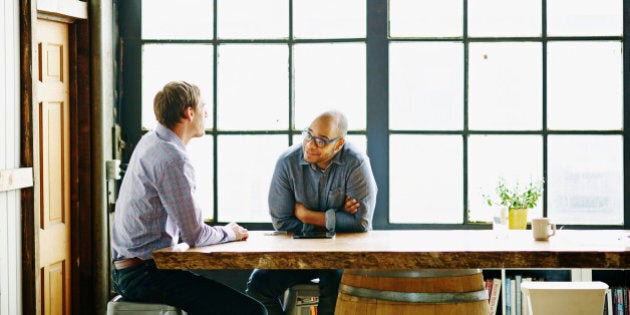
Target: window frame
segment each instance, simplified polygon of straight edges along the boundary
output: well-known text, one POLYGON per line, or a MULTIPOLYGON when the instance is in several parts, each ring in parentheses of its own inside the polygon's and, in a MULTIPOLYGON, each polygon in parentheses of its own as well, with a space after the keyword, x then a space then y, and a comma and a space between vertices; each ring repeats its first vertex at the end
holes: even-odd
MULTIPOLYGON (((468 59, 468 44, 473 42, 528 41, 541 41, 540 37, 501 38, 479 37, 471 38, 467 36, 467 0, 463 0, 464 28, 462 38, 429 39, 407 38, 390 38, 388 30, 388 0, 366 0, 366 38, 309 40, 293 38, 293 29, 289 28, 289 38, 285 40, 217 40, 217 27, 216 8, 214 12, 214 34, 211 40, 141 40, 141 0, 117 1, 118 25, 118 39, 116 106, 115 122, 120 126, 125 145, 115 144, 115 150, 122 153, 123 164, 129 160, 133 148, 144 132, 141 127, 141 61, 142 45, 146 43, 207 43, 213 45, 214 53, 213 93, 217 94, 217 45, 224 43, 286 43, 290 46, 300 43, 364 42, 366 46, 366 130, 354 130, 349 133, 367 136, 367 153, 370 158, 374 175, 379 189, 373 223, 374 229, 487 229, 490 224, 471 224, 468 220, 468 164, 468 137, 472 135, 543 135, 543 171, 544 177, 543 214, 547 215, 547 139, 549 135, 621 135, 623 140, 624 225, 582 225, 569 227, 581 229, 595 228, 610 229, 617 228, 630 229, 630 137, 627 127, 619 131, 594 131, 586 130, 556 131, 547 129, 546 115, 547 105, 546 73, 547 45, 548 41, 577 40, 621 40, 622 49, 628 47, 630 42, 626 34, 630 34, 630 0, 623 0, 623 36, 596 37, 592 36, 576 37, 546 37, 546 0, 542 0, 543 93, 542 130, 530 131, 473 130, 468 129, 468 90, 464 88, 464 128, 460 131, 432 131, 390 130, 388 110, 389 96, 389 78, 388 63, 390 42, 428 40, 459 40, 464 42, 464 58, 468 59), (389 222, 389 136, 395 134, 412 134, 461 135, 463 139, 463 205, 462 213, 464 224, 393 224, 389 222)), ((280 134, 288 136, 288 144, 293 144, 293 137, 301 132, 300 126, 290 129, 294 122, 293 108, 294 98, 292 84, 290 77, 288 91, 289 95, 288 126, 286 130, 245 131, 217 131, 214 127, 207 130, 205 134, 213 137, 213 170, 214 218, 221 222, 217 208, 217 137, 222 135, 239 134, 280 134)), ((630 64, 630 51, 623 49, 623 122, 630 122, 630 107, 626 95, 630 95, 630 64)), ((242 222, 249 229, 272 229, 271 223, 260 223, 242 222)), ((213 117, 213 127, 217 125, 216 96, 212 105, 213 117)), ((468 86, 468 63, 464 62, 464 85, 468 86)), ((289 62, 289 75, 293 75, 292 62, 289 62)), ((294 0, 288 0, 291 12, 294 0)), ((293 58, 291 49, 289 49, 289 61, 293 58)))

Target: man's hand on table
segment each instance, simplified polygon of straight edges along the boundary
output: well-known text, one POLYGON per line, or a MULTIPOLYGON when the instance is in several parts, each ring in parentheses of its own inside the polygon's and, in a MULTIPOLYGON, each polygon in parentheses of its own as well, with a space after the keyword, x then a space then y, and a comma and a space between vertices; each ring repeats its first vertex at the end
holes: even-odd
POLYGON ((228 224, 227 223, 226 227, 232 229, 234 232, 236 236, 236 240, 238 241, 243 240, 247 240, 248 236, 249 236, 248 231, 247 229, 246 229, 234 222, 232 222, 228 224))

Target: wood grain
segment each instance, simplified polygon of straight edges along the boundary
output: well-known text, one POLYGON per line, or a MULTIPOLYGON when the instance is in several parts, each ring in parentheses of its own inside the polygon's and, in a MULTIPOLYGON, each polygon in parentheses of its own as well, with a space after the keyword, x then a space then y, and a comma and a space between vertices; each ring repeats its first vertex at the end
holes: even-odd
POLYGON ((563 230, 546 242, 538 242, 533 239, 531 230, 510 231, 507 239, 495 239, 492 230, 452 230, 446 231, 424 230, 373 231, 366 233, 337 234, 334 239, 292 239, 290 235, 269 236, 263 231, 251 231, 249 239, 243 242, 235 242, 203 247, 191 248, 183 244, 153 252, 157 267, 164 269, 313 269, 326 268, 395 270, 400 269, 458 268, 627 268, 630 264, 630 253, 627 249, 629 231, 617 230, 563 230))

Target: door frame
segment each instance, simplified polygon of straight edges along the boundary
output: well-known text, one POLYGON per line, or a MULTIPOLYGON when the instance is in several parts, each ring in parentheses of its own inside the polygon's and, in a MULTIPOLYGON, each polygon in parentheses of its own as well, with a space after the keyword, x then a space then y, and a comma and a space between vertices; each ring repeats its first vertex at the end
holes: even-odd
MULTIPOLYGON (((71 239, 71 312, 78 314, 86 312, 94 313, 95 307, 92 282, 94 269, 92 255, 92 245, 90 241, 92 225, 92 202, 90 189, 92 180, 91 161, 91 131, 90 40, 90 28, 87 18, 87 3, 75 0, 48 1, 44 0, 20 0, 20 66, 21 88, 20 139, 22 150, 20 157, 21 167, 32 167, 39 170, 34 150, 34 144, 37 139, 37 113, 36 88, 38 79, 32 70, 37 64, 36 47, 37 19, 42 18, 67 23, 69 27, 70 88, 69 92, 70 130, 70 179, 71 239)), ((39 215, 36 209, 35 191, 40 183, 39 174, 34 172, 34 186, 21 190, 22 232, 22 314, 41 314, 41 292, 38 261, 39 249, 37 244, 39 215)))

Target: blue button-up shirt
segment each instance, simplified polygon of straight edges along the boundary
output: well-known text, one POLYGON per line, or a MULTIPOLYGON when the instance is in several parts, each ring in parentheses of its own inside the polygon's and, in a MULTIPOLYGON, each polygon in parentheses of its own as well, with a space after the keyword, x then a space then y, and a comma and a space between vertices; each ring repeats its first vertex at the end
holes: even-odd
POLYGON ((187 155, 185 146, 179 137, 168 128, 159 125, 156 129, 147 133, 138 143, 132 155, 121 186, 115 209, 115 217, 112 229, 112 259, 137 257, 144 259, 150 259, 154 250, 175 245, 180 234, 183 241, 193 247, 233 241, 236 237, 233 230, 222 227, 211 227, 203 223, 201 210, 193 197, 196 188, 194 169, 187 155))
POLYGON ((372 172, 368 157, 346 141, 341 150, 334 156, 326 170, 320 170, 316 165, 312 165, 304 160, 301 142, 292 146, 280 156, 276 164, 268 196, 269 208, 274 227, 278 230, 295 232, 315 228, 308 224, 304 224, 294 216, 294 208, 296 202, 302 203, 307 209, 325 212, 326 222, 326 229, 341 232, 361 232, 371 230, 377 192, 377 187, 372 172), (351 214, 344 211, 343 206, 347 195, 361 202, 357 213, 351 214))

